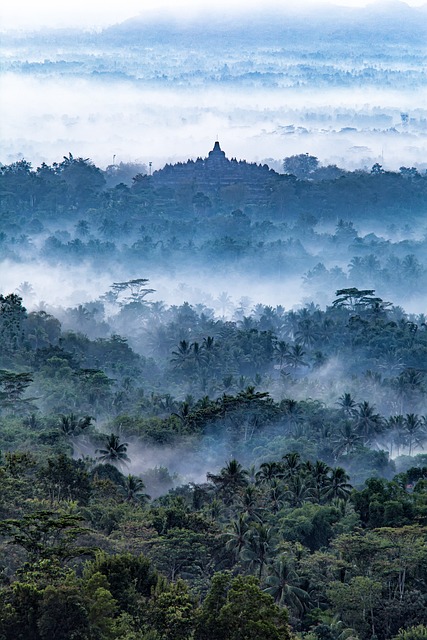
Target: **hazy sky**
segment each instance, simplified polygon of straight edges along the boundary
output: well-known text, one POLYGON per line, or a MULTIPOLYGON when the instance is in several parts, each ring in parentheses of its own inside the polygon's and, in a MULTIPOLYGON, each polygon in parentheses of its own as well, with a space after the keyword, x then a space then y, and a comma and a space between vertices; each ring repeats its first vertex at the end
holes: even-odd
MULTIPOLYGON (((255 87, 238 83, 234 86, 211 83, 209 77, 216 74, 222 63, 221 51, 206 51, 206 58, 194 61, 173 53, 171 61, 147 52, 147 68, 133 60, 128 77, 100 79, 90 73, 90 64, 97 71, 105 61, 106 69, 116 71, 116 61, 100 50, 91 62, 92 51, 86 51, 88 64, 80 76, 42 69, 40 74, 15 72, 12 65, 1 76, 0 106, 1 162, 10 163, 24 157, 37 166, 43 162, 52 163, 70 151, 76 156, 89 157, 102 168, 111 163, 113 156, 120 162, 152 162, 155 170, 168 162, 184 161, 191 157, 206 156, 218 135, 228 156, 259 162, 305 152, 313 153, 324 163, 334 163, 349 169, 372 166, 376 161, 393 170, 402 165, 426 165, 426 138, 420 127, 425 118, 425 89, 416 84, 402 91, 399 87, 364 85, 356 81, 341 85, 316 83, 309 79, 306 89, 293 86, 293 68, 289 67, 290 84, 255 87), (396 133, 402 111, 411 113, 412 127, 396 133), (163 63, 166 76, 179 80, 149 85, 163 63), (185 75, 200 70, 202 75, 193 83, 185 75), (384 122, 375 121, 376 114, 384 114, 384 122)), ((288 13, 301 7, 292 0, 98 0, 11 0, 0 3, 3 28, 16 29, 67 26, 97 28, 123 21, 138 14, 159 13, 184 17, 214 8, 226 17, 252 7, 262 11, 271 6, 288 13)), ((31 39, 27 48, 3 53, 7 64, 17 56, 38 66, 48 55, 73 56, 72 52, 31 50, 31 39)), ((377 60, 374 65, 388 64, 402 72, 419 73, 415 62, 385 61, 377 60)), ((229 64, 236 64, 237 76, 245 74, 246 51, 236 57, 226 57, 229 64)), ((366 0, 331 0, 330 5, 367 6, 366 0)), ((382 4, 419 5, 427 0, 408 0, 407 4, 395 0, 383 0, 382 4)), ((268 57, 263 62, 251 52, 251 62, 263 69, 271 65, 268 57)), ((124 52, 117 69, 127 74, 124 52)), ((336 60, 337 69, 353 63, 336 60)), ((356 61, 356 66, 374 64, 368 56, 367 62, 356 61)), ((324 0, 311 0, 311 5, 325 5, 324 0)), ((290 62, 284 58, 284 70, 290 62)))
MULTIPOLYGON (((194 10, 200 11, 200 7, 230 10, 229 8, 247 10, 249 5, 260 7, 259 0, 196 0, 123 0, 112 2, 100 0, 20 0, 2 2, 0 10, 1 29, 37 29, 44 26, 52 27, 73 26, 90 27, 100 27, 119 22, 145 11, 165 11, 184 14, 194 10)), ((332 0, 330 4, 345 6, 358 7, 376 3, 363 0, 332 0)), ((271 0, 266 4, 274 6, 286 7, 290 0, 271 0)), ((413 6, 422 6, 427 0, 407 0, 406 4, 413 6)), ((307 4, 316 5, 324 4, 325 0, 307 0, 307 4)), ((295 7, 294 1, 289 6, 295 7)), ((262 2, 263 8, 267 2, 262 2)))

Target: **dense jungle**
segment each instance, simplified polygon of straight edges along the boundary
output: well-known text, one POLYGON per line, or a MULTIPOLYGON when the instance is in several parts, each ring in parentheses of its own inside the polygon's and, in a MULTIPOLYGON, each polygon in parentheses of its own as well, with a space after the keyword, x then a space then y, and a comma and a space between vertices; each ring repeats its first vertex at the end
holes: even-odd
POLYGON ((309 153, 285 157, 281 169, 227 158, 218 141, 206 157, 153 170, 141 163, 114 163, 102 170, 89 159, 66 154, 61 161, 34 167, 24 159, 0 167, 0 238, 2 291, 0 295, 0 640, 259 640, 420 640, 427 637, 427 408, 426 227, 427 173, 412 166, 386 172, 380 164, 353 171, 322 163, 309 153))

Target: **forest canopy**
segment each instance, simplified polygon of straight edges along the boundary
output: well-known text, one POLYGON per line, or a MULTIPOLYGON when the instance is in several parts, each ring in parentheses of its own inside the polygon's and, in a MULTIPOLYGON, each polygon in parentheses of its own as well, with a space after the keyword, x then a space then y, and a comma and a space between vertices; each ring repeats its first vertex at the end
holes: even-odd
POLYGON ((426 632, 427 510, 427 323, 423 312, 407 312, 395 302, 425 294, 425 240, 410 232, 423 220, 426 178, 416 170, 347 172, 309 162, 303 176, 291 157, 282 175, 266 167, 226 159, 218 144, 206 159, 168 167, 149 175, 142 166, 130 181, 124 167, 101 170, 88 159, 66 156, 62 162, 33 169, 25 160, 0 168, 0 212, 2 259, 11 274, 23 267, 27 279, 0 294, 0 456, 1 638, 121 640, 231 639, 314 640, 423 638, 426 632), (320 300, 291 304, 286 293, 272 305, 241 295, 239 301, 217 287, 216 295, 183 285, 181 295, 193 294, 197 301, 163 301, 156 292, 162 274, 174 281, 174 270, 185 265, 189 272, 220 278, 224 268, 274 282, 298 274, 306 293, 322 291, 320 300), (41 264, 74 272, 82 264, 87 278, 111 277, 107 287, 90 292, 85 281, 74 303, 43 301, 30 272, 41 264), (375 224, 376 232, 361 233, 356 229, 375 224), (219 182, 213 183, 210 162, 215 164, 219 182))

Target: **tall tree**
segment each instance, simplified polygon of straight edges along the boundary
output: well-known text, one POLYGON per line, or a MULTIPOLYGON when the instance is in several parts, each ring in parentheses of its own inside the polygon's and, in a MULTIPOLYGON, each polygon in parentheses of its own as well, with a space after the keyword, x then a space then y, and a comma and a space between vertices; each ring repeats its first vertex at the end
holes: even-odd
POLYGON ((273 564, 268 566, 268 574, 265 580, 266 586, 264 590, 273 597, 276 603, 280 605, 286 605, 295 609, 300 612, 305 610, 310 600, 309 595, 305 590, 300 587, 301 579, 296 572, 293 562, 287 556, 280 556, 273 564))
POLYGON ((100 454, 97 459, 101 462, 107 462, 119 467, 130 461, 130 459, 127 454, 128 443, 120 443, 120 437, 113 433, 105 438, 105 448, 96 450, 100 454))
POLYGON ((215 485, 220 495, 223 495, 225 502, 230 502, 238 491, 247 485, 247 472, 237 460, 233 459, 221 469, 219 474, 207 473, 207 479, 215 485))

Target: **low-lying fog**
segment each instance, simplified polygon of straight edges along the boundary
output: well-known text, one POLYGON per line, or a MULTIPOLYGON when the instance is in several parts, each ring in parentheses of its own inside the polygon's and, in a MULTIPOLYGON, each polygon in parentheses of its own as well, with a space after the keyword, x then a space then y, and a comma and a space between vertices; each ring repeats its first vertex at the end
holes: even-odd
POLYGON ((5 165, 25 156, 35 167, 44 161, 49 164, 71 151, 74 156, 89 157, 100 167, 113 162, 141 161, 153 163, 153 171, 168 162, 185 161, 189 158, 206 157, 217 136, 228 156, 259 162, 269 161, 277 169, 285 156, 308 152, 318 157, 325 164, 334 164, 349 169, 368 167, 378 161, 387 169, 397 170, 401 165, 425 167, 427 146, 427 109, 416 107, 427 103, 426 92, 419 89, 403 94, 392 90, 352 89, 321 90, 267 87, 261 89, 247 88, 167 87, 155 89, 133 82, 22 76, 10 73, 3 76, 0 120, 8 126, 4 129, 0 150, 0 157, 5 165), (402 123, 401 112, 410 113, 409 123, 402 123))
MULTIPOLYGON (((0 261, 0 293, 20 292, 29 311, 46 307, 54 311, 55 307, 75 307, 95 300, 108 291, 113 282, 143 277, 149 279, 148 286, 156 290, 146 299, 152 302, 161 301, 168 305, 180 305, 187 302, 193 305, 202 304, 213 310, 218 317, 232 318, 242 299, 246 299, 248 306, 246 313, 256 304, 276 306, 281 305, 288 311, 313 302, 323 308, 330 305, 335 296, 335 289, 318 291, 305 288, 302 275, 264 276, 255 278, 237 270, 217 269, 214 274, 206 265, 204 273, 172 269, 169 274, 155 270, 149 274, 127 269, 125 265, 112 271, 93 271, 91 267, 84 263, 77 267, 55 266, 42 263, 24 263, 18 264, 7 261, 0 261), (33 290, 29 296, 18 291, 23 282, 29 282, 33 290), (227 303, 222 302, 224 292, 228 297, 227 303)), ((403 306, 407 313, 427 313, 427 297, 414 291, 408 291, 408 298, 391 301, 395 304, 403 306)), ((381 290, 376 293, 386 298, 381 290)), ((368 288, 371 283, 363 281, 368 288)))
POLYGON ((0 118, 3 127, 0 161, 7 164, 23 157, 38 165, 44 160, 49 164, 70 151, 76 157, 89 157, 99 166, 131 161, 152 162, 153 170, 172 162, 206 156, 217 136, 228 156, 269 164, 277 170, 284 156, 309 152, 325 164, 334 164, 349 169, 368 167, 379 161, 386 169, 396 170, 402 165, 427 169, 427 89, 422 24, 426 11, 399 2, 350 10, 344 7, 311 5, 303 11, 283 9, 280 2, 270 2, 268 6, 255 4, 245 8, 231 4, 222 10, 210 2, 213 13, 208 19, 195 3, 186 4, 188 11, 170 11, 141 16, 100 32, 42 32, 30 35, 6 34, 0 52, 2 64, 0 118), (187 23, 184 16, 195 18, 187 23))
POLYGON ((242 297, 250 298, 252 304, 281 305, 288 310, 294 306, 303 303, 304 294, 301 277, 268 278, 254 280, 244 274, 240 274, 221 271, 209 275, 192 272, 175 272, 168 275, 163 273, 138 273, 130 271, 123 267, 113 272, 94 273, 85 263, 78 267, 53 266, 45 264, 17 264, 2 260, 0 264, 0 292, 7 293, 17 291, 22 283, 30 281, 34 293, 29 296, 23 295, 24 303, 29 310, 37 308, 41 302, 53 307, 72 307, 94 300, 106 292, 114 281, 124 281, 139 277, 149 278, 149 286, 156 290, 149 298, 152 302, 163 301, 168 305, 188 303, 193 304, 203 304, 217 311, 217 315, 230 317, 242 297), (223 292, 227 293, 232 303, 228 308, 221 308, 218 298, 223 292))

